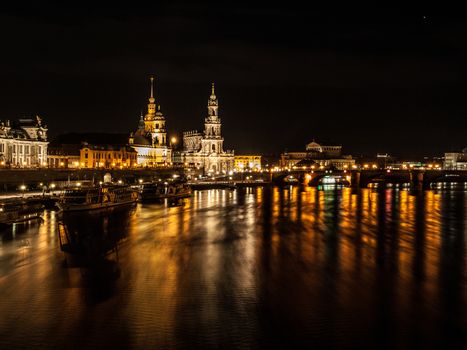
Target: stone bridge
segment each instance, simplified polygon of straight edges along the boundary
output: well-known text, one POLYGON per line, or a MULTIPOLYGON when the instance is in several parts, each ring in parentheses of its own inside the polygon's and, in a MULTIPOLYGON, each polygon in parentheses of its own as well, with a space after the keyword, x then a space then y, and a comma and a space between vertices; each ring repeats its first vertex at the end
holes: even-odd
POLYGON ((460 183, 467 182, 467 171, 457 170, 420 170, 416 169, 398 170, 373 169, 369 170, 348 170, 344 171, 336 170, 331 171, 327 170, 296 170, 280 172, 272 174, 272 182, 278 184, 286 182, 287 178, 293 177, 301 183, 316 186, 322 183, 323 178, 329 176, 338 176, 349 183, 353 187, 368 187, 369 183, 389 184, 399 184, 408 183, 412 187, 416 187, 428 189, 432 183, 445 182, 458 182, 460 183))

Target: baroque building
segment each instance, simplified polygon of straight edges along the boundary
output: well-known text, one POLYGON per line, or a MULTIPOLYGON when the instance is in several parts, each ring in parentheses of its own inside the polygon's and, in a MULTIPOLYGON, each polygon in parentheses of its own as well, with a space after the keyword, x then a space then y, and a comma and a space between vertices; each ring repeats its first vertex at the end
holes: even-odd
POLYGON ((85 142, 80 150, 80 166, 86 168, 103 168, 108 169, 121 168, 119 169, 136 167, 137 159, 137 153, 134 148, 126 145, 92 145, 85 142))
POLYGON ((129 136, 129 144, 137 151, 137 166, 147 166, 151 167, 168 165, 171 161, 172 156, 172 152, 171 148, 167 146, 167 135, 165 123, 166 122, 160 108, 160 104, 157 104, 154 96, 154 78, 151 76, 150 98, 149 96, 148 110, 145 116, 141 116, 138 129, 129 136))
POLYGON ((235 170, 261 170, 262 166, 261 161, 262 156, 260 155, 235 155, 234 160, 234 166, 235 170))
POLYGON ((221 119, 219 118, 218 111, 219 106, 217 97, 215 94, 215 86, 212 82, 212 88, 207 107, 208 113, 205 119, 204 128, 204 132, 193 131, 183 132, 183 151, 181 152, 177 161, 191 167, 202 168, 205 173, 213 173, 215 174, 226 173, 233 170, 234 162, 234 151, 224 151, 223 146, 224 139, 221 133, 221 119))
POLYGON ((294 152, 285 152, 281 154, 281 159, 280 166, 292 168, 295 166, 299 167, 302 166, 314 166, 326 168, 332 167, 341 170, 350 168, 355 164, 355 160, 349 155, 342 155, 342 146, 338 145, 325 145, 319 144, 314 141, 306 145, 306 151, 294 152))
POLYGON ((128 134, 86 133, 68 133, 59 135, 48 144, 48 164, 49 168, 60 168, 77 169, 82 168, 97 169, 101 168, 110 169, 117 169, 132 168, 136 167, 137 157, 137 153, 133 147, 127 145, 128 134))
POLYGON ((0 167, 18 167, 22 168, 43 167, 47 167, 47 126, 42 124, 42 120, 38 115, 34 118, 29 118, 19 119, 17 123, 12 123, 8 120, 4 121, 0 121, 0 167))

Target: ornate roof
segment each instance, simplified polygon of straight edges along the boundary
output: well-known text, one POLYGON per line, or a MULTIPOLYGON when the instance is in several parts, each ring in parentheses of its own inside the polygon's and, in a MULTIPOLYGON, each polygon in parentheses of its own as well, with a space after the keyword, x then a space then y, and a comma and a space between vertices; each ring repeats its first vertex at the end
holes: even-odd
POLYGON ((306 150, 311 150, 322 151, 322 146, 314 141, 312 141, 312 142, 306 145, 306 150))
POLYGON ((133 136, 133 144, 138 145, 152 146, 152 143, 150 135, 147 135, 144 130, 139 129, 139 130, 136 131, 133 136))
POLYGON ((47 141, 47 127, 41 124, 42 121, 40 117, 36 116, 35 118, 25 118, 21 119, 17 122, 10 123, 9 119, 5 121, 0 121, 0 137, 2 138, 17 139, 31 141, 47 141))

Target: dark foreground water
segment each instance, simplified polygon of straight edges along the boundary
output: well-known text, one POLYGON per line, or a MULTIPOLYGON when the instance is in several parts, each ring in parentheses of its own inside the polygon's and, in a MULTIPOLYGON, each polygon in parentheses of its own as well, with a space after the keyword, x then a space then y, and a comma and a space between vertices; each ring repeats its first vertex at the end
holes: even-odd
POLYGON ((462 191, 426 192, 414 196, 405 191, 388 190, 380 193, 364 190, 354 195, 349 188, 338 191, 275 189, 198 191, 181 206, 146 204, 105 214, 72 216, 63 219, 77 249, 87 257, 72 258, 61 252, 56 227, 61 218, 54 212, 47 212, 43 222, 18 225, 0 232, 0 349, 21 348, 114 348, 158 349, 171 348, 350 348, 459 349, 465 346, 466 306, 466 271, 467 193, 462 191), (101 259, 100 252, 114 247, 115 251, 101 259))

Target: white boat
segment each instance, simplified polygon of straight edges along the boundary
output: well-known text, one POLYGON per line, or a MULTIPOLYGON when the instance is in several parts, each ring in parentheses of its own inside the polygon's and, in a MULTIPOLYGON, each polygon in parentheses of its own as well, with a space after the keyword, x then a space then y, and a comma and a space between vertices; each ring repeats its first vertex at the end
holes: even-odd
POLYGON ((148 201, 168 199, 179 199, 189 197, 193 194, 190 186, 185 183, 179 182, 180 183, 163 184, 155 182, 151 183, 143 184, 140 191, 141 201, 148 201))
POLYGON ((6 225, 11 224, 18 222, 31 220, 40 218, 44 210, 44 206, 40 198, 11 198, 0 201, 0 224, 6 225))
POLYGON ((109 208, 118 206, 134 204, 138 198, 138 192, 130 187, 125 185, 120 185, 106 184, 101 186, 80 187, 68 188, 61 194, 57 204, 61 210, 65 212, 76 211, 85 211, 109 208))

